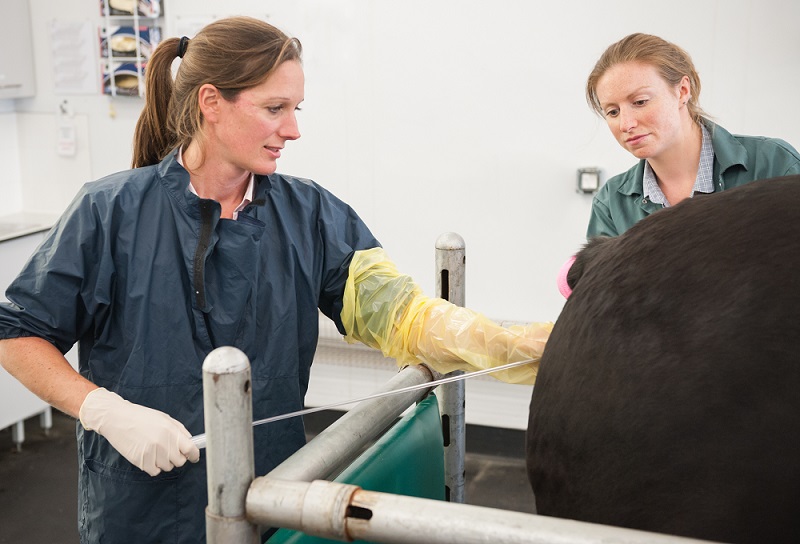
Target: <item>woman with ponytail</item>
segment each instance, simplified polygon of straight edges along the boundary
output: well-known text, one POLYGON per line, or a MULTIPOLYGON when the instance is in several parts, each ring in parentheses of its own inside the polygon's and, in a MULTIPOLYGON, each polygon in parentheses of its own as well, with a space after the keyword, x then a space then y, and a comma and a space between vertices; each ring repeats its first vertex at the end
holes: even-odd
MULTIPOLYGON (((0 305, 0 360, 5 368, 41 398, 76 418, 79 459, 79 526, 82 543, 196 543, 205 542, 206 462, 190 437, 203 432, 202 363, 217 346, 236 346, 251 362, 253 417, 258 419, 302 409, 317 340, 319 311, 332 319, 346 340, 364 342, 404 365, 424 362, 444 372, 531 360, 498 376, 505 381, 532 383, 550 324, 506 329, 471 311, 424 295, 410 278, 399 273, 356 212, 315 182, 275 172, 286 143, 300 137, 296 114, 305 96, 300 42, 261 20, 237 17, 212 22, 192 38, 168 38, 157 47, 146 68, 146 99, 134 136, 133 168, 85 185, 7 293, 10 304, 0 305), (79 372, 75 372, 62 355, 79 342, 79 372), (173 80, 174 59, 180 60, 173 80)), ((293 418, 254 428, 255 472, 264 475, 305 443, 303 421, 293 418)))

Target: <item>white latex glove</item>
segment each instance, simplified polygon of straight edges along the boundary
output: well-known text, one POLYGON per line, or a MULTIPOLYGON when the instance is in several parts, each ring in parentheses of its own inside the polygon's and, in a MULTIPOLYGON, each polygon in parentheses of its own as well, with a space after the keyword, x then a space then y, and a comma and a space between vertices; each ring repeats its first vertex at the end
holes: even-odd
POLYGON ((197 462, 199 458, 199 450, 191 439, 191 435, 182 424, 163 412, 129 402, 118 395, 103 388, 98 388, 89 393, 82 404, 79 413, 80 421, 86 430, 95 431, 106 438, 114 448, 130 462, 152 476, 184 465, 187 459, 191 462, 197 462))

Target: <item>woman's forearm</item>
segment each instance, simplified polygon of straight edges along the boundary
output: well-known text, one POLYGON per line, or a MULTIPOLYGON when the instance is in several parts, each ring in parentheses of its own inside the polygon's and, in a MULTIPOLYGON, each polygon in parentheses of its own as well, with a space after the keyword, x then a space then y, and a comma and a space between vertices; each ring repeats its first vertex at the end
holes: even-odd
POLYGON ((32 392, 46 402, 64 413, 77 418, 82 403, 88 393, 98 387, 84 378, 74 369, 57 348, 45 340, 37 337, 20 338, 0 340, 0 364, 13 376, 32 392))

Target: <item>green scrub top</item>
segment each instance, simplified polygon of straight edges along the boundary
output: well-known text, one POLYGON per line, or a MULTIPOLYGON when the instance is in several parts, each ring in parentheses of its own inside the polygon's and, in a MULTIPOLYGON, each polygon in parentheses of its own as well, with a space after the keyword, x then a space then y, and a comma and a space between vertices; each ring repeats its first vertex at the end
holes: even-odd
MULTIPOLYGON (((780 139, 764 137, 733 135, 719 125, 704 119, 705 125, 711 135, 714 154, 713 176, 715 192, 740 186, 756 180, 800 174, 800 154, 788 143, 780 139)), ((616 236, 622 234, 640 220, 664 207, 644 198, 643 183, 645 160, 641 161, 629 170, 611 178, 603 185, 593 199, 591 215, 587 231, 587 238, 598 236, 616 236)))

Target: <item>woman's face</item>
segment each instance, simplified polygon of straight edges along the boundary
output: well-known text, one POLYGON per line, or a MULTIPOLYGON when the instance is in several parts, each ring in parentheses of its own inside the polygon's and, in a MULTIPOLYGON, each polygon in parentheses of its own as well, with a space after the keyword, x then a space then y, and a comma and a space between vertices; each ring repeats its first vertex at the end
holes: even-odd
POLYGON ((621 146, 639 159, 656 158, 663 152, 668 150, 682 139, 682 115, 688 115, 685 102, 689 97, 690 90, 688 77, 684 77, 681 83, 674 87, 665 81, 652 65, 640 62, 626 62, 612 66, 598 80, 596 90, 603 114, 612 133, 621 146))
POLYGON ((298 61, 286 61, 278 67, 268 79, 258 86, 241 91, 234 101, 219 100, 219 111, 214 127, 215 156, 242 170, 262 175, 272 174, 276 171, 277 161, 286 142, 300 137, 296 115, 299 104, 304 100, 304 73, 298 61))

